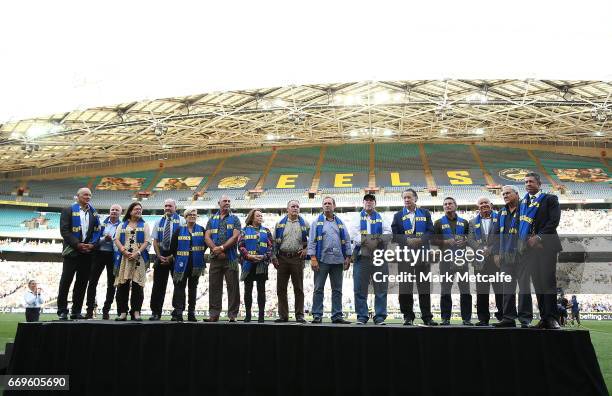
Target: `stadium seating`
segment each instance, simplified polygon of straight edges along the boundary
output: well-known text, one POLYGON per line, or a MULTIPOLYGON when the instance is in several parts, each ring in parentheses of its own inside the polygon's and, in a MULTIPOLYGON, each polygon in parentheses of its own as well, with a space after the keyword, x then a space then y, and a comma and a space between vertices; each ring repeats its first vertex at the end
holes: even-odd
POLYGON ((365 173, 369 172, 369 145, 365 144, 361 144, 359 145, 352 145, 330 146, 328 148, 325 155, 325 160, 321 167, 321 172, 346 172, 365 173))
POLYGON ((420 156, 418 145, 414 144, 398 143, 385 143, 375 145, 375 165, 376 171, 418 170, 423 170, 422 163, 420 156))

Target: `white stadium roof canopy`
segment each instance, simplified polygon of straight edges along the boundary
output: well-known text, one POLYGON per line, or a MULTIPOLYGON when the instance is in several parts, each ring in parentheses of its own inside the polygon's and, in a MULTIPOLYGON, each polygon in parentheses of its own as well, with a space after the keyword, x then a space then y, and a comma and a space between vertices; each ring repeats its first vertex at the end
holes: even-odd
MULTIPOLYGON (((346 107, 336 97, 371 99, 386 89, 392 98, 409 91, 409 100, 422 101, 422 107, 408 110, 425 112, 417 124, 409 124, 413 138, 429 138, 425 130, 450 132, 449 136, 461 137, 464 132, 499 127, 492 140, 517 137, 510 132, 543 131, 537 139, 584 139, 609 140, 612 67, 612 2, 580 3, 573 1, 517 1, 501 5, 491 1, 455 2, 326 1, 192 2, 107 1, 94 3, 75 1, 41 2, 27 0, 1 3, 0 46, 2 65, 0 76, 0 124, 2 171, 47 166, 89 159, 95 149, 98 161, 134 154, 134 147, 105 156, 104 150, 126 143, 122 135, 142 135, 155 130, 162 119, 174 122, 161 131, 175 137, 180 128, 214 133, 204 128, 213 120, 238 133, 246 132, 249 139, 287 134, 282 124, 260 115, 258 121, 231 116, 233 112, 263 108, 269 95, 267 114, 278 98, 284 119, 308 118, 328 117, 340 107, 346 116, 346 107), (492 105, 497 99, 516 111, 533 110, 502 127, 498 124, 508 108, 495 113, 489 105, 484 116, 472 102, 483 92, 492 105), (217 116, 179 123, 175 117, 206 103, 217 106, 217 116), (564 106, 562 110, 535 110, 535 101, 550 101, 573 102, 578 107, 564 106), (445 103, 466 101, 471 103, 453 109, 454 125, 444 108, 445 103), (12 158, 28 144, 40 149, 39 153, 12 158), (308 104, 334 104, 328 113, 304 106, 308 104), (74 151, 75 144, 87 157, 63 155, 74 151), (315 95, 329 96, 331 89, 333 102, 315 95), (131 128, 125 121, 135 121, 138 128, 131 128)), ((401 103, 394 103, 395 112, 381 106, 372 111, 371 102, 359 107, 358 120, 338 127, 336 132, 305 140, 301 134, 299 144, 318 143, 320 137, 339 137, 350 131, 385 134, 386 129, 403 133, 401 103), (371 116, 364 122, 364 111, 371 116)), ((153 135, 137 141, 147 144, 157 142, 152 153, 171 144, 153 135)), ((217 143, 215 135, 208 135, 207 140, 194 140, 194 144, 217 143)), ((314 122, 309 131, 329 133, 331 129, 315 129, 314 122)))

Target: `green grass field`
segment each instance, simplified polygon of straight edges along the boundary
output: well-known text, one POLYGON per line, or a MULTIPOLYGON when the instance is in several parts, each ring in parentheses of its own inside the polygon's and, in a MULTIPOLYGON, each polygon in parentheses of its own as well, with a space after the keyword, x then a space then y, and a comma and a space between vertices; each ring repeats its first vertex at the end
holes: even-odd
MULTIPOLYGON (((608 389, 612 389, 612 321, 583 320, 580 328, 589 330, 590 334, 606 384, 608 389)), ((18 322, 24 320, 23 314, 14 314, 0 314, 0 350, 4 351, 5 344, 14 340, 15 335, 18 322)), ((53 320, 57 318, 55 315, 51 314, 42 315, 42 320, 53 320)), ((389 323, 400 322, 397 320, 388 320, 389 323)))

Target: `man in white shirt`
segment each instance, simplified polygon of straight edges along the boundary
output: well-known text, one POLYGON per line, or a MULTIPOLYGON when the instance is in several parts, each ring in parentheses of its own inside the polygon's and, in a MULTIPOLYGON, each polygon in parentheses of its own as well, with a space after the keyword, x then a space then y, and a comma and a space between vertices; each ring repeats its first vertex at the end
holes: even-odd
POLYGON ((42 288, 39 288, 36 280, 30 280, 28 283, 28 289, 24 296, 25 304, 26 312, 25 310, 26 322, 34 322, 39 321, 41 307, 44 302, 44 298, 42 294, 42 288))
POLYGON ((177 213, 176 200, 167 198, 164 202, 164 215, 155 221, 152 233, 153 245, 156 256, 156 259, 154 264, 153 281, 150 303, 152 315, 148 320, 156 321, 161 319, 164 300, 166 292, 168 277, 171 276, 173 267, 169 259, 170 253, 170 244, 173 234, 178 231, 180 227, 186 224, 186 220, 177 213))
POLYGON ((388 285, 386 281, 376 281, 373 277, 374 273, 381 271, 383 275, 388 274, 388 264, 385 263, 381 266, 373 266, 373 252, 377 249, 384 249, 385 245, 382 239, 382 235, 392 235, 390 226, 375 209, 377 199, 371 194, 366 194, 363 199, 363 210, 359 212, 350 224, 350 234, 354 244, 353 257, 354 264, 353 269, 355 304, 355 309, 357 316, 357 324, 365 325, 369 318, 367 301, 369 284, 371 279, 373 284, 375 297, 375 307, 374 324, 383 325, 387 315, 387 293, 388 285))
MULTIPOLYGON (((484 260, 476 260, 473 262, 475 274, 491 275, 500 270, 499 265, 495 264, 494 257, 495 244, 499 242, 498 236, 494 233, 498 226, 498 216, 497 212, 493 211, 491 201, 486 197, 481 197, 477 200, 478 214, 473 219, 469 221, 468 244, 474 251, 481 250, 484 260)), ((476 303, 478 321, 475 326, 488 326, 490 318, 489 301, 490 288, 492 287, 495 294, 495 301, 497 309, 495 316, 501 322, 503 315, 503 304, 502 283, 477 282, 476 287, 477 296, 476 303)))

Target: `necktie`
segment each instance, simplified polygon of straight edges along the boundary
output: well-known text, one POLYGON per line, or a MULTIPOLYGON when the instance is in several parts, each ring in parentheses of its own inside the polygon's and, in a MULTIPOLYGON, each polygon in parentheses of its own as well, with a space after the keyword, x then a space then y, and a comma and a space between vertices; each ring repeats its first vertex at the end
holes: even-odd
POLYGON ((169 249, 170 241, 171 233, 170 235, 171 227, 170 229, 171 223, 171 219, 167 217, 166 220, 164 228, 162 243, 162 246, 164 250, 168 250, 169 249))

